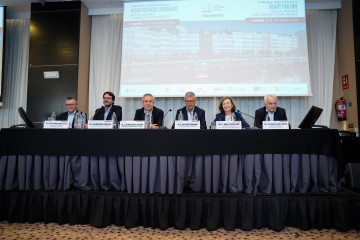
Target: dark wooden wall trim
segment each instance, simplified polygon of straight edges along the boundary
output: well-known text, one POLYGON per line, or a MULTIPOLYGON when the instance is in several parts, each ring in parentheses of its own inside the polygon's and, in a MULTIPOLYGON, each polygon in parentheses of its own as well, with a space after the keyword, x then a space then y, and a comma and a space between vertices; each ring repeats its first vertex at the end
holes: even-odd
POLYGON ((49 2, 43 5, 40 3, 33 3, 31 12, 30 31, 29 65, 28 80, 27 111, 31 119, 36 122, 43 121, 54 111, 58 115, 62 112, 66 111, 65 104, 65 99, 70 96, 77 98, 79 53, 80 24, 81 6, 81 1, 73 2, 49 2), (59 71, 61 77, 57 79, 44 79, 43 71, 59 71))

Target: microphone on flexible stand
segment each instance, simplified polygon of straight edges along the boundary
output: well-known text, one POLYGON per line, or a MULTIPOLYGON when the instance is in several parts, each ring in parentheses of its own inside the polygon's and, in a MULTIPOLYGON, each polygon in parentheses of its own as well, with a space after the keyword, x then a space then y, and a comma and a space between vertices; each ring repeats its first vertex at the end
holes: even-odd
POLYGON ((164 120, 168 113, 172 111, 172 109, 169 109, 165 114, 163 118, 162 126, 159 126, 160 129, 166 129, 166 127, 164 125, 164 120))
POLYGON ((241 110, 235 110, 238 112, 242 114, 252 118, 255 119, 255 117, 240 111, 241 110))
POLYGON ((94 114, 90 120, 94 120, 93 119, 97 113, 101 110, 102 106, 101 108, 97 109, 94 114))

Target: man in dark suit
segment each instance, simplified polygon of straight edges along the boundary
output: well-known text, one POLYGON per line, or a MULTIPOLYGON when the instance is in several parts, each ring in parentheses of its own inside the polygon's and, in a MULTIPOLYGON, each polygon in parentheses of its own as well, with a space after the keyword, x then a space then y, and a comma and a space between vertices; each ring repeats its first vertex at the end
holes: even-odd
MULTIPOLYGON (((200 128, 203 129, 207 129, 207 127, 205 117, 205 111, 199 107, 195 106, 196 102, 196 97, 194 93, 192 92, 188 92, 185 94, 184 101, 186 106, 182 108, 177 110, 175 120, 179 120, 178 119, 179 114, 181 111, 184 119, 182 120, 193 120, 194 118, 195 112, 200 123, 200 128)), ((174 129, 175 123, 174 123, 172 127, 172 129, 174 129)))
MULTIPOLYGON (((57 118, 57 120, 62 120, 69 121, 69 127, 74 128, 75 116, 75 115, 78 111, 80 114, 84 114, 77 109, 78 104, 76 99, 73 97, 68 97, 65 101, 65 103, 67 111, 63 113, 60 114, 57 118)), ((85 123, 87 123, 87 117, 85 112, 85 123)))
POLYGON ((154 106, 154 98, 152 94, 148 93, 147 93, 143 95, 142 104, 143 104, 143 108, 139 109, 137 109, 135 115, 134 120, 145 120, 145 112, 149 112, 151 116, 151 128, 154 129, 158 129, 163 123, 164 114, 163 110, 159 109, 154 106))
POLYGON ((103 106, 95 111, 95 116, 94 114, 93 120, 111 120, 112 118, 113 113, 115 113, 118 122, 122 120, 122 107, 117 105, 114 105, 115 97, 115 95, 111 92, 105 92, 103 95, 103 106))
POLYGON ((255 121, 254 125, 258 128, 262 128, 262 122, 265 121, 287 121, 287 118, 285 109, 278 107, 277 106, 277 96, 273 94, 269 94, 264 97, 264 104, 265 106, 261 108, 256 110, 255 115, 255 121))

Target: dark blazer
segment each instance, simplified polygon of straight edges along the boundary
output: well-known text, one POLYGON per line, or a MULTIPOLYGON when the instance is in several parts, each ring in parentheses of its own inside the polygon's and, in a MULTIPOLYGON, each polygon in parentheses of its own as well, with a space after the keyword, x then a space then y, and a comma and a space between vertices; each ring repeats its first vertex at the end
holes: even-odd
MULTIPOLYGON (((202 109, 196 106, 194 108, 194 113, 197 113, 198 117, 198 119, 200 122, 200 128, 203 129, 207 129, 207 127, 205 117, 205 111, 202 109)), ((178 120, 178 116, 180 111, 183 113, 184 119, 184 120, 188 120, 187 112, 186 107, 184 107, 182 108, 177 110, 175 120, 178 120)), ((172 129, 174 129, 175 125, 175 121, 172 126, 172 129)))
MULTIPOLYGON (((163 122, 164 114, 163 110, 159 109, 154 106, 152 112, 152 122, 153 124, 157 124, 158 126, 162 126, 163 122)), ((135 115, 134 120, 145 120, 145 118, 144 107, 140 109, 137 109, 135 115)))
MULTIPOLYGON (((117 105, 112 105, 112 106, 106 120, 111 120, 111 119, 113 112, 115 112, 117 119, 117 121, 121 121, 122 119, 122 107, 117 105)), ((102 107, 96 110, 94 115, 93 120, 104 120, 105 108, 103 105, 102 107)))
MULTIPOLYGON (((250 127, 250 126, 242 116, 243 115, 239 112, 234 112, 235 114, 236 121, 241 121, 242 125, 242 128, 246 128, 250 127)), ((215 115, 217 116, 216 117, 214 121, 216 122, 217 121, 225 121, 225 114, 223 113, 219 113, 215 115)))
MULTIPOLYGON (((254 126, 258 128, 262 128, 262 121, 265 121, 266 115, 266 108, 265 106, 261 108, 256 110, 255 113, 255 119, 254 126)), ((286 113, 285 109, 278 107, 277 107, 276 111, 274 114, 274 121, 282 121, 282 120, 286 121, 287 119, 286 113)))
MULTIPOLYGON (((66 121, 68 118, 68 112, 63 112, 65 113, 60 113, 62 114, 58 115, 57 120, 61 120, 66 121)), ((74 116, 72 124, 72 128, 74 128, 75 118, 74 116)), ((75 115, 78 111, 81 115, 82 113, 82 112, 78 110, 75 110, 75 115)), ((87 124, 87 116, 85 112, 85 118, 87 124)))

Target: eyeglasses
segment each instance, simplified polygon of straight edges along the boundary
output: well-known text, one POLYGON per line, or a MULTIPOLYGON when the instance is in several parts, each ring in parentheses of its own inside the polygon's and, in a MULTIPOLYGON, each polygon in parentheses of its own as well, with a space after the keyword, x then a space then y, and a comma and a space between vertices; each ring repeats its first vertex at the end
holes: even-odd
POLYGON ((112 100, 112 97, 103 97, 103 100, 112 100))
POLYGON ((185 100, 186 103, 191 103, 195 102, 195 100, 185 100))
POLYGON ((76 104, 66 104, 66 107, 70 106, 74 106, 76 104))

